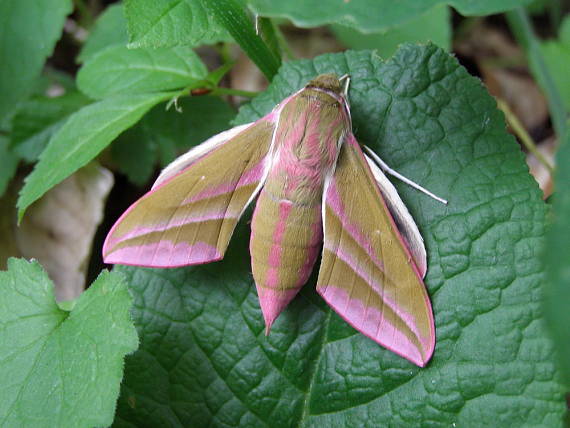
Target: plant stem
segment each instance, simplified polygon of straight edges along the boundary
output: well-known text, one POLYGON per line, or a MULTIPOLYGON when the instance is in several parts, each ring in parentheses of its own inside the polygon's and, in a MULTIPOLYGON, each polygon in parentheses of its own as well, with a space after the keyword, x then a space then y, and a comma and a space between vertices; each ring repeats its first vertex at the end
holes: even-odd
POLYGON ((496 99, 499 109, 502 110, 505 115, 507 122, 522 143, 537 159, 541 163, 547 168, 550 174, 554 173, 554 168, 542 154, 538 149, 535 143, 518 118, 510 108, 507 103, 497 97, 496 99))

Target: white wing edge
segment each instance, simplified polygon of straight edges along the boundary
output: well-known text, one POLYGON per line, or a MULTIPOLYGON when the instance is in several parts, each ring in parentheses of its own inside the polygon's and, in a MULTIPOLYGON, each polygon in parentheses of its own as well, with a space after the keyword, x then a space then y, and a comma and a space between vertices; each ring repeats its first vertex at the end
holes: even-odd
POLYGON ((153 185, 152 188, 153 189, 183 170, 196 160, 237 135, 238 134, 255 123, 254 121, 243 125, 240 125, 215 135, 202 143, 194 147, 184 154, 177 158, 163 169, 153 185))
POLYGON ((400 233, 406 242, 422 278, 425 276, 427 269, 427 255, 423 239, 417 226, 407 208, 399 196, 396 189, 379 167, 365 152, 364 156, 367 162, 390 211, 398 227, 400 233))

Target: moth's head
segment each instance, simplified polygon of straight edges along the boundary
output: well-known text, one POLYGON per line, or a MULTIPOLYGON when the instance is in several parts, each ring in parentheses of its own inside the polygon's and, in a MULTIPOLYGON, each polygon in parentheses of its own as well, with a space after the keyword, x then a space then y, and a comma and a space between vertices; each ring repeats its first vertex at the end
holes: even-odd
POLYGON ((314 88, 332 92, 340 95, 342 92, 342 85, 337 75, 333 73, 328 74, 323 74, 318 76, 307 84, 305 88, 314 88))

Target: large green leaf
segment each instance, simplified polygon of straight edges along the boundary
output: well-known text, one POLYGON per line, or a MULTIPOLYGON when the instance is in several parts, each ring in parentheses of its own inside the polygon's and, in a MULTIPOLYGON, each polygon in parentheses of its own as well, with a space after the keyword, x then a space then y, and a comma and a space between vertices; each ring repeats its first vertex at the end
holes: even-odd
POLYGON ((353 28, 339 25, 334 25, 330 27, 339 40, 346 46, 353 49, 375 49, 382 58, 388 58, 395 52, 400 44, 407 42, 414 42, 425 43, 430 41, 443 48, 449 51, 451 43, 451 31, 450 8, 444 5, 439 5, 429 10, 423 14, 399 26, 391 28, 385 32, 364 34, 353 28))
POLYGON ((77 83, 80 90, 86 94, 96 99, 104 98, 114 94, 139 93, 180 89, 197 83, 206 77, 208 72, 206 67, 195 52, 189 47, 181 47, 152 49, 148 48, 130 49, 125 46, 117 45, 103 50, 93 55, 80 70, 77 77, 77 83))
POLYGON ((559 356, 564 372, 566 384, 570 386, 570 328, 570 313, 567 308, 570 300, 570 256, 568 250, 568 244, 570 240, 570 188, 568 184, 570 180, 570 130, 564 138, 557 154, 556 193, 554 197, 553 223, 549 232, 545 254, 545 260, 548 276, 548 284, 545 301, 545 312, 559 352, 559 356))
POLYGON ((213 43, 230 39, 225 31, 207 11, 200 0, 125 0, 125 10, 131 47, 165 47, 185 44, 193 46, 213 43))
POLYGON ((313 60, 286 63, 265 93, 240 110, 239 122, 256 120, 318 73, 333 72, 352 75, 350 94, 354 130, 359 140, 373 147, 391 166, 450 201, 447 207, 396 181, 397 186, 425 238, 430 263, 426 282, 433 304, 436 323, 437 343, 433 360, 422 370, 356 332, 324 304, 314 291, 314 277, 278 319, 267 338, 264 334, 264 325, 251 275, 248 251, 248 216, 240 223, 223 262, 180 269, 118 268, 128 276, 135 299, 134 319, 141 337, 141 349, 127 360, 125 380, 117 411, 116 426, 255 426, 290 427, 429 426, 433 427, 560 426, 565 404, 554 361, 552 345, 545 332, 540 309, 540 297, 544 274, 540 259, 545 227, 545 205, 515 140, 505 130, 504 118, 477 78, 471 77, 453 58, 435 46, 403 46, 390 61, 383 62, 371 51, 324 55, 313 60))
POLYGON ((3 384, 0 393, 0 425, 7 427, 82 427, 105 426, 112 422, 122 374, 124 355, 137 349, 137 336, 129 315, 132 300, 123 278, 116 273, 104 272, 75 303, 71 311, 62 310, 55 302, 53 284, 39 264, 19 259, 9 259, 7 272, 0 272, 0 327, 2 334, 0 345, 0 375, 3 384))
POLYGON ((34 81, 38 78, 45 60, 51 53, 56 42, 60 37, 66 15, 71 12, 71 0, 0 0, 0 122, 15 109, 16 104, 30 94, 34 87, 34 81))
POLYGON ((149 94, 118 95, 89 105, 70 116, 66 123, 51 137, 47 147, 42 153, 39 160, 31 174, 27 176, 17 204, 20 218, 28 206, 38 199, 47 191, 93 159, 122 132, 134 124, 153 106, 176 95, 175 93, 153 93, 149 94))
POLYGON ((362 32, 378 32, 401 24, 417 17, 437 5, 446 4, 455 8, 463 15, 486 15, 512 9, 518 6, 530 3, 530 0, 400 0, 396 2, 389 0, 362 0, 358 1, 318 0, 247 0, 255 12, 263 16, 288 18, 301 27, 311 27, 336 23, 355 28, 362 32))

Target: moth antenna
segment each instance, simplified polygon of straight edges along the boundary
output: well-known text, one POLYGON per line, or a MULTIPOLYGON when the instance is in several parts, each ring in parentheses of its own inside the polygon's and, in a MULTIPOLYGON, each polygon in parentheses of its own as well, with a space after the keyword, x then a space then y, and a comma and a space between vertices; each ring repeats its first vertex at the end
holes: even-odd
POLYGON ((340 81, 343 85, 342 90, 345 97, 348 95, 348 90, 350 83, 350 75, 346 74, 345 74, 339 78, 339 83, 340 81))
POLYGON ((259 15, 257 14, 255 14, 255 32, 258 37, 259 35, 259 15))
POLYGON ((418 184, 407 178, 391 168, 374 152, 367 146, 363 146, 365 150, 383 171, 397 178, 403 182, 418 190, 436 200, 446 205, 448 204, 448 201, 434 194, 428 190, 424 188, 418 184))

